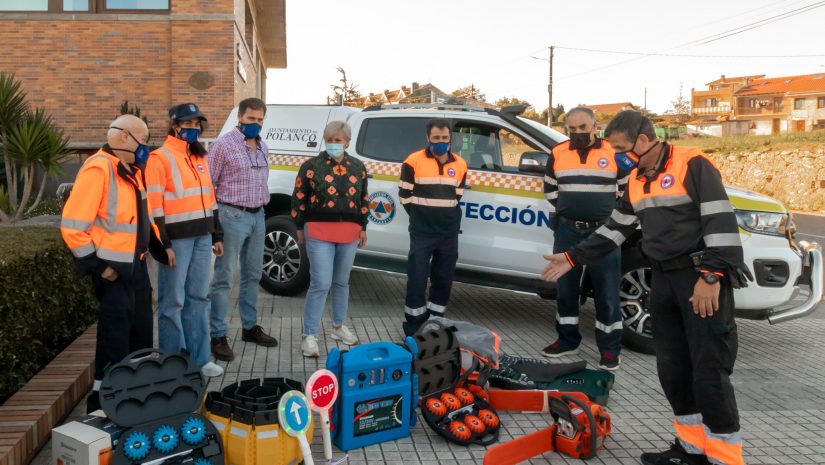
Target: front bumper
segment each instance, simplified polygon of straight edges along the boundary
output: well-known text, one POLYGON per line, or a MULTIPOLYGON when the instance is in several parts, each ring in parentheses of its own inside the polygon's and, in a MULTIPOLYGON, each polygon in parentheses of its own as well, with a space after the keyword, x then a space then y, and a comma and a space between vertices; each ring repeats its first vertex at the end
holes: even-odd
POLYGON ((770 324, 776 324, 806 316, 815 311, 820 302, 823 300, 823 286, 825 286, 825 271, 823 271, 823 257, 821 247, 816 243, 811 243, 806 241, 802 241, 798 244, 802 255, 803 264, 799 284, 809 286, 810 292, 805 301, 798 305, 780 310, 770 314, 767 318, 770 324))

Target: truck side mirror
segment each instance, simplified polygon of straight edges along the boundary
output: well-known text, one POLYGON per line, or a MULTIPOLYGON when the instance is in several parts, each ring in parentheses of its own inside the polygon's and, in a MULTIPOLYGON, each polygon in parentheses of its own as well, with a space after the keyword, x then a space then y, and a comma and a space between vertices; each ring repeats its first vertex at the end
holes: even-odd
POLYGON ((543 174, 545 173, 546 165, 549 159, 549 154, 544 152, 533 151, 529 152, 525 152, 521 154, 519 164, 519 172, 543 174))

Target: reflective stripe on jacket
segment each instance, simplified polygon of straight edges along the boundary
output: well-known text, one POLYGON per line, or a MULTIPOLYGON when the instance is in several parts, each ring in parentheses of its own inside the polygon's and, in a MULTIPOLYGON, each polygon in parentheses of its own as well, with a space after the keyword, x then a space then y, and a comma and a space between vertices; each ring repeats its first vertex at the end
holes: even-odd
MULTIPOLYGON (((78 260, 86 263, 84 272, 90 272, 94 268, 100 271, 108 264, 121 274, 128 270, 134 262, 136 254, 145 252, 145 250, 136 251, 139 224, 138 191, 141 203, 146 201, 146 195, 140 175, 125 174, 122 176, 118 174, 119 159, 103 150, 99 150, 96 154, 85 161, 78 174, 72 191, 63 209, 60 229, 64 241, 78 260)), ((154 233, 158 231, 151 218, 147 218, 154 233)))
POLYGON ((457 234, 460 228, 461 212, 458 203, 462 196, 466 185, 467 163, 459 156, 449 151, 447 162, 442 165, 427 148, 409 155, 402 165, 399 186, 399 197, 402 205, 410 216, 409 231, 413 233, 438 236, 446 236, 457 234))
POLYGON ((637 178, 637 170, 632 171, 627 190, 605 225, 596 230, 592 236, 567 253, 574 263, 589 263, 620 244, 635 231, 637 222, 641 222, 642 236, 642 250, 648 258, 661 262, 677 258, 699 251, 704 251, 701 268, 721 273, 742 265, 743 254, 737 221, 717 168, 698 148, 665 145, 665 155, 655 175, 650 178, 643 176, 637 178))
POLYGON ((586 150, 573 149, 569 142, 562 142, 553 149, 547 164, 544 181, 544 192, 547 199, 556 209, 557 213, 567 218, 585 221, 592 221, 605 219, 615 207, 617 198, 622 195, 627 185, 629 172, 619 169, 615 161, 615 153, 607 141, 597 138, 594 144, 586 150))
POLYGON ((188 143, 173 136, 168 136, 163 145, 151 153, 147 162, 145 176, 148 194, 153 208, 150 213, 161 228, 161 233, 171 239, 177 239, 191 237, 218 232, 215 236, 220 236, 220 230, 217 218, 217 204, 210 176, 208 163, 205 157, 187 154, 188 143))

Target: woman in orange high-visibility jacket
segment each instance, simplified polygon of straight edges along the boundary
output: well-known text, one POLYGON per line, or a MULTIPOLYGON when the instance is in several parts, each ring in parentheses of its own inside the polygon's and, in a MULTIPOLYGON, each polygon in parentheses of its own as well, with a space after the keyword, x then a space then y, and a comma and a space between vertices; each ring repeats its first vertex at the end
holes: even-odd
POLYGON ((217 212, 217 205, 206 159, 206 150, 197 140, 207 120, 194 103, 173 106, 169 111, 170 127, 167 138, 162 146, 150 154, 145 173, 148 194, 153 206, 152 214, 164 241, 172 249, 170 265, 158 267, 158 336, 160 348, 171 352, 188 351, 192 360, 206 376, 219 376, 224 370, 210 360, 208 321, 210 308, 209 291, 212 249, 217 256, 222 254, 222 234, 217 212))
POLYGON ((78 173, 71 193, 63 209, 60 229, 63 238, 75 258, 78 271, 83 275, 91 275, 96 295, 100 303, 97 329, 94 382, 92 392, 87 400, 87 414, 100 408, 99 390, 106 366, 120 361, 130 353, 151 347, 153 342, 152 291, 145 259, 146 252, 150 251, 158 261, 165 263, 167 258, 156 227, 152 222, 140 173, 134 165, 136 152, 144 158, 150 152, 145 143, 149 131, 141 120, 131 115, 118 117, 110 126, 107 144, 85 162, 78 173))

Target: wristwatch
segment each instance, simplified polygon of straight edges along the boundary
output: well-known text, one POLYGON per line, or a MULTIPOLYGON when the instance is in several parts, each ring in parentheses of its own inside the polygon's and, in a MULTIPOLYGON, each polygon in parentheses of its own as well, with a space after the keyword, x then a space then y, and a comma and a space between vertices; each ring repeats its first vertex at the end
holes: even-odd
POLYGON ((700 273, 700 277, 707 283, 712 285, 718 283, 719 281, 719 276, 716 274, 711 272, 705 271, 704 271, 700 273))

